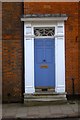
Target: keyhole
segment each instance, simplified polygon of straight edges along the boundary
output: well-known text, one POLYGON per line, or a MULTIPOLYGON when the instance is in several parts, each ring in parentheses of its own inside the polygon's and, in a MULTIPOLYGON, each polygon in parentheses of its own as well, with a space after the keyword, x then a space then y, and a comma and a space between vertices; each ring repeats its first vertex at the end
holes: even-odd
POLYGON ((43 60, 43 62, 46 62, 46 60, 43 60))

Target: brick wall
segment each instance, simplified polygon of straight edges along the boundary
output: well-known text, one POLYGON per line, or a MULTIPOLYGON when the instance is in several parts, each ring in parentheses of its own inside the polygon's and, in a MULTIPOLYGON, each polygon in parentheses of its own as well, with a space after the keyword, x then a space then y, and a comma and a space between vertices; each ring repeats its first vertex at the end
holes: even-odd
POLYGON ((75 94, 80 93, 80 91, 78 83, 79 82, 78 79, 78 43, 77 39, 78 35, 78 3, 76 2, 56 2, 50 3, 52 2, 48 2, 44 3, 46 2, 39 3, 35 2, 36 3, 32 2, 28 3, 26 1, 24 4, 24 14, 53 14, 57 13, 68 14, 69 16, 67 22, 65 24, 65 33, 66 37, 65 35, 66 41, 65 40, 66 51, 65 49, 66 54, 65 59, 66 57, 66 90, 68 94, 72 94, 72 79, 71 81, 72 77, 75 81, 74 85, 75 87, 75 94))
POLYGON ((22 5, 22 3, 14 2, 12 3, 8 2, 6 3, 2 3, 2 44, 3 46, 2 51, 3 65, 2 63, 3 70, 2 68, 3 72, 2 76, 3 80, 2 84, 3 86, 3 90, 2 88, 3 96, 3 102, 21 102, 22 100, 23 83, 24 82, 23 75, 23 24, 20 19, 22 14, 23 14, 22 5))
MULTIPOLYGON (((78 81, 80 87, 80 37, 79 38, 80 34, 80 3, 79 1, 79 5, 78 8, 79 6, 78 14, 79 12, 79 16, 78 21, 79 19, 78 24, 79 22, 78 32, 79 36, 78 34, 78 42, 79 44, 78 43, 79 53, 79 70, 78 68, 79 72, 78 71, 79 75, 78 73, 79 77, 79 81, 78 81)), ((80 88, 79 86, 78 92, 79 91, 80 94, 80 88)))
POLYGON ((78 3, 65 3, 52 3, 48 2, 44 3, 45 2, 39 3, 28 3, 24 3, 24 9, 23 8, 23 3, 13 2, 15 3, 6 2, 8 3, 2 3, 2 44, 3 45, 2 52, 2 56, 3 60, 2 67, 3 72, 2 76, 3 80, 2 84, 3 86, 2 93, 3 91, 3 102, 21 102, 23 97, 22 98, 23 89, 23 85, 24 81, 23 72, 23 24, 20 20, 22 13, 23 15, 23 10, 24 10, 24 14, 31 13, 38 13, 44 14, 48 13, 52 14, 56 13, 60 13, 64 14, 65 13, 69 15, 67 22, 65 22, 65 38, 66 38, 65 42, 66 50, 65 48, 66 57, 65 55, 66 61, 66 91, 70 94, 72 94, 72 83, 71 78, 74 78, 75 80, 75 94, 80 93, 79 85, 78 72, 79 68, 78 70, 78 43, 79 43, 77 38, 78 36, 78 3))
POLYGON ((0 2, 0 103, 2 103, 2 2, 0 2))

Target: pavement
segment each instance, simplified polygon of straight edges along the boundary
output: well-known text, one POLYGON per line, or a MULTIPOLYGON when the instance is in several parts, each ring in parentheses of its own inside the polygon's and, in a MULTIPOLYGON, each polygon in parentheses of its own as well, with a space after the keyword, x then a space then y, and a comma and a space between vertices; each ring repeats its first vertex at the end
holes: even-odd
POLYGON ((5 104, 2 105, 2 117, 3 119, 8 118, 25 118, 23 119, 28 118, 59 118, 74 117, 80 117, 79 114, 80 116, 79 111, 79 102, 77 101, 70 101, 72 102, 68 102, 64 104, 57 105, 53 105, 39 106, 34 106, 28 107, 24 104, 17 103, 5 104))

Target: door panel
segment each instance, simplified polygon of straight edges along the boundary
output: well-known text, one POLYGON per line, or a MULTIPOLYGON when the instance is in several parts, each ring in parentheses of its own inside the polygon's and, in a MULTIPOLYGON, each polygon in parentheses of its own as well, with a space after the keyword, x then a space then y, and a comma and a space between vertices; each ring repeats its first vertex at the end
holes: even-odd
POLYGON ((35 48, 34 53, 35 51, 35 87, 54 87, 55 85, 55 40, 51 38, 39 38, 35 39, 35 48))

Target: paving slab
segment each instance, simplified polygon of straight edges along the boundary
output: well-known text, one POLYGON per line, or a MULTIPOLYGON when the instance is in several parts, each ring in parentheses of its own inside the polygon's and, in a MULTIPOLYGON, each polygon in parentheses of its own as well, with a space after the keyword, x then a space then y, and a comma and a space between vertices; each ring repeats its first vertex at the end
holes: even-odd
POLYGON ((67 104, 54 105, 38 106, 27 107, 23 104, 16 103, 14 104, 3 104, 2 109, 2 117, 5 118, 59 118, 63 117, 61 118, 66 117, 78 117, 79 115, 78 102, 75 102, 75 104, 65 103, 67 104))

